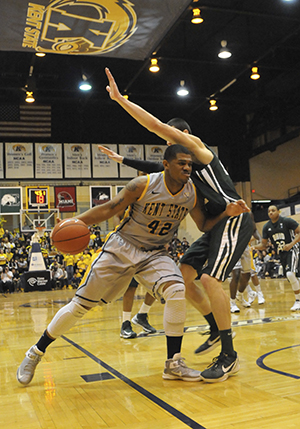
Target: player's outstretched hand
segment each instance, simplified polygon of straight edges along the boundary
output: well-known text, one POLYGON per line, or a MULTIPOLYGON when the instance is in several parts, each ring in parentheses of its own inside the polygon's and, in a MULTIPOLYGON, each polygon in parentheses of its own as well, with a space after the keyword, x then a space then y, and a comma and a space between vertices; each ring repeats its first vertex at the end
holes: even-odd
POLYGON ((120 155, 108 148, 101 145, 98 145, 98 147, 102 153, 103 153, 109 157, 111 159, 119 163, 122 163, 124 158, 124 157, 120 155))
POLYGON ((116 101, 119 97, 122 97, 120 93, 117 85, 115 81, 113 76, 108 68, 105 68, 105 72, 107 76, 109 83, 110 84, 106 86, 106 89, 109 94, 111 99, 116 101))
POLYGON ((226 208, 226 212, 228 216, 237 216, 241 214, 246 212, 250 212, 250 208, 247 205, 245 201, 241 199, 242 200, 237 200, 236 202, 228 203, 226 208))

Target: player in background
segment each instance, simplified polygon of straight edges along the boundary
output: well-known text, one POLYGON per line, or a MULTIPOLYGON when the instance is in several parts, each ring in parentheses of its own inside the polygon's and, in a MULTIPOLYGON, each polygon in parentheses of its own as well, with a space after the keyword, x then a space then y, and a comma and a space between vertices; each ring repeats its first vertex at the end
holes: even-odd
POLYGON ((271 205, 268 209, 268 215, 270 220, 263 226, 262 236, 262 240, 260 244, 253 247, 257 250, 267 250, 268 240, 270 240, 280 257, 280 261, 284 271, 284 274, 290 283, 295 295, 295 302, 291 308, 291 311, 295 311, 300 310, 300 291, 299 282, 296 276, 298 272, 299 255, 300 228, 298 223, 291 218, 280 216, 280 211, 276 205, 271 205))

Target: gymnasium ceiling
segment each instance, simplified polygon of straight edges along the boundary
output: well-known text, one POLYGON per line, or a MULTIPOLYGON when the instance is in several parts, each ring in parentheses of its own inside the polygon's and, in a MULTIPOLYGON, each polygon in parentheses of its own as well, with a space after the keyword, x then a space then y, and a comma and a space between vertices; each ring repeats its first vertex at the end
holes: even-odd
POLYGON ((238 162, 243 155, 247 159, 262 150, 270 149, 291 136, 299 134, 300 121, 300 0, 201 0, 197 2, 192 1, 156 47, 155 54, 161 70, 155 74, 148 71, 150 57, 143 60, 118 59, 114 58, 50 54, 38 59, 32 52, 0 51, 0 104, 23 102, 25 86, 31 65, 35 79, 37 104, 52 104, 54 121, 57 125, 52 138, 57 141, 67 138, 59 134, 58 122, 64 124, 70 140, 74 140, 72 130, 76 130, 77 139, 84 141, 115 141, 117 136, 124 140, 142 141, 152 143, 155 139, 147 134, 110 101, 105 89, 106 83, 104 67, 108 66, 114 74, 121 91, 127 93, 131 100, 141 105, 164 121, 176 116, 184 117, 191 124, 193 131, 210 144, 218 146, 232 156, 237 152, 237 157, 227 163, 238 162), (78 90, 78 84, 83 73, 93 85, 92 92, 84 94, 78 90), (226 40, 232 55, 228 60, 218 58, 222 40, 226 40), (199 6, 204 22, 198 26, 191 23, 192 9, 199 6), (189 90, 189 95, 182 99, 175 94, 180 81, 184 81, 189 90), (216 99, 219 109, 213 113, 208 109, 210 97, 216 99), (256 81, 250 79, 252 66, 257 66, 261 77, 256 81), (80 113, 80 122, 85 130, 78 133, 78 122, 74 113, 75 107, 80 113), (68 111, 73 119, 71 123, 67 118, 68 111))

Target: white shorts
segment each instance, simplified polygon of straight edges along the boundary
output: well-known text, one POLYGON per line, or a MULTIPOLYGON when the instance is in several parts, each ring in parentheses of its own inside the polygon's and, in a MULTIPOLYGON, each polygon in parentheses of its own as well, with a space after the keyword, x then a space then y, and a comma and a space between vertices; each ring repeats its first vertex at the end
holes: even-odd
POLYGON ((236 264, 233 269, 233 271, 236 270, 240 269, 242 273, 250 273, 251 271, 251 259, 250 248, 251 247, 247 246, 243 253, 241 257, 236 264))
POLYGON ((106 303, 114 301, 123 296, 129 285, 133 277, 146 288, 149 293, 157 298, 161 297, 159 290, 163 284, 169 281, 174 281, 177 283, 184 283, 180 270, 164 248, 150 251, 144 251, 136 247, 123 238, 119 233, 112 233, 107 240, 99 253, 93 255, 92 261, 85 274, 77 290, 73 300, 84 306, 93 307, 102 303, 106 303))

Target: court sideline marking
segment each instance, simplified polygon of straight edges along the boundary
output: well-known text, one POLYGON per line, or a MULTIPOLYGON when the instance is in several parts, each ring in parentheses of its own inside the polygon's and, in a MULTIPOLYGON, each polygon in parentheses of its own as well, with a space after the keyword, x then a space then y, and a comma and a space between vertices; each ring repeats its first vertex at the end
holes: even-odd
POLYGON ((165 402, 128 378, 95 356, 79 345, 63 335, 62 338, 69 343, 84 353, 93 360, 121 380, 157 405, 182 422, 188 426, 193 429, 207 429, 201 425, 165 402))

